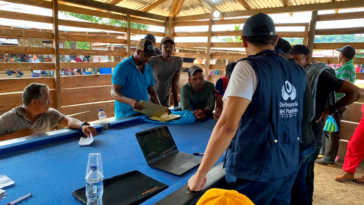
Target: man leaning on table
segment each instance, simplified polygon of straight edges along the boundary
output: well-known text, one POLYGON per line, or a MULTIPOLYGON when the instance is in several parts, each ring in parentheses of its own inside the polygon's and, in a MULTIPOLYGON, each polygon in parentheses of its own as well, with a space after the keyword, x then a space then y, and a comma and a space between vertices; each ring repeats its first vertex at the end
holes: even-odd
POLYGON ((49 90, 48 86, 44 84, 40 84, 32 83, 24 89, 22 96, 23 105, 16 107, 0 116, 0 141, 36 134, 38 134, 50 131, 52 127, 59 126, 77 129, 82 129, 82 132, 89 137, 91 133, 94 137, 97 131, 87 123, 74 118, 65 116, 57 110, 49 107, 52 103, 50 99, 49 90))

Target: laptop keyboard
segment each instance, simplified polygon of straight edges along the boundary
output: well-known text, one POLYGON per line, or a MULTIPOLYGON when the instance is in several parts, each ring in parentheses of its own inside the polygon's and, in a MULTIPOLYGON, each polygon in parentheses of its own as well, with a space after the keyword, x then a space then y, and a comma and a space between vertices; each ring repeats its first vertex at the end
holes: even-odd
POLYGON ((154 167, 165 170, 169 171, 183 164, 189 159, 193 158, 194 156, 187 154, 183 153, 179 153, 175 155, 173 155, 163 159, 163 161, 159 162, 160 163, 154 165, 154 167))

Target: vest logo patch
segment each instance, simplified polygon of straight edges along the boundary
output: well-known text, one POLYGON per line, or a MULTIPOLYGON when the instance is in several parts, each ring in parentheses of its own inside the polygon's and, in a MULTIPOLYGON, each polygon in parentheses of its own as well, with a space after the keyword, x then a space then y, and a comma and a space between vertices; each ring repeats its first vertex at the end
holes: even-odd
POLYGON ((285 83, 282 87, 282 97, 284 100, 288 100, 290 97, 292 101, 293 100, 296 98, 296 88, 293 86, 292 85, 289 81, 285 81, 285 83))
POLYGON ((280 117, 283 118, 287 118, 296 117, 298 113, 298 103, 297 101, 293 101, 295 100, 297 96, 297 92, 295 87, 288 81, 285 81, 284 86, 283 84, 281 92, 284 102, 280 102, 280 117), (289 102, 285 102, 288 101, 289 99, 289 102))

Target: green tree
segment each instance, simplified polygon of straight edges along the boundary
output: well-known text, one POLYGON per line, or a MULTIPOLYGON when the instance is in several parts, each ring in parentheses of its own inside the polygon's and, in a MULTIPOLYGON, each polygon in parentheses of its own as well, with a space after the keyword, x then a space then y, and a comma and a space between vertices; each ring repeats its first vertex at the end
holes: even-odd
MULTIPOLYGON (((234 37, 229 37, 222 39, 225 40, 227 42, 242 42, 241 37, 239 36, 232 36, 234 37)), ((237 31, 242 29, 240 24, 236 24, 235 26, 234 24, 234 30, 237 31)))

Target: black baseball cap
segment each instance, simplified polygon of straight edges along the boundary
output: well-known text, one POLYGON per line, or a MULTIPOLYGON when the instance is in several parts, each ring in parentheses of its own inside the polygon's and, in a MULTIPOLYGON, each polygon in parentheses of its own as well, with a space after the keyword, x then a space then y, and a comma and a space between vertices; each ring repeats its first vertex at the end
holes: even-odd
POLYGON ((243 37, 262 36, 275 36, 276 34, 274 20, 273 22, 272 18, 265 14, 261 13, 259 13, 248 18, 244 24, 242 34, 243 37))
POLYGON ((152 34, 148 34, 143 38, 149 40, 153 43, 157 42, 156 41, 156 39, 154 35, 152 34))
POLYGON ((161 44, 165 44, 164 43, 169 41, 170 42, 174 44, 175 44, 173 39, 170 37, 167 36, 165 37, 161 40, 161 44))
POLYGON ((230 78, 235 66, 236 66, 237 62, 231 62, 233 63, 229 63, 226 67, 226 77, 230 78))
POLYGON ((145 39, 141 39, 138 44, 137 46, 137 50, 139 50, 143 51, 146 55, 151 56, 157 56, 157 53, 155 52, 155 48, 153 44, 150 40, 145 39))
POLYGON ((279 39, 275 48, 275 50, 282 50, 284 54, 285 53, 289 53, 291 49, 291 47, 290 43, 286 40, 282 38, 279 38, 279 39))
POLYGON ((302 54, 306 56, 310 54, 310 52, 309 48, 304 45, 297 45, 293 46, 289 52, 289 53, 293 55, 297 55, 302 54))
POLYGON ((198 71, 199 71, 203 73, 203 71, 201 67, 195 65, 191 66, 188 70, 189 76, 195 75, 193 74, 198 71))
POLYGON ((354 58, 356 53, 355 48, 354 48, 350 45, 346 45, 348 46, 344 46, 343 48, 338 48, 335 50, 340 52, 348 58, 350 59, 354 58))

